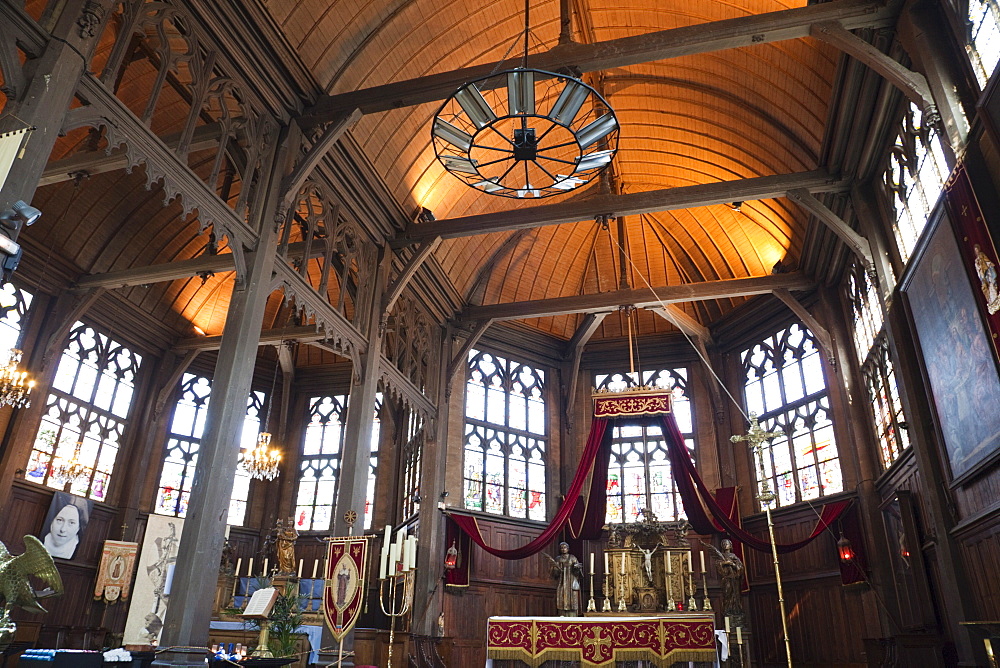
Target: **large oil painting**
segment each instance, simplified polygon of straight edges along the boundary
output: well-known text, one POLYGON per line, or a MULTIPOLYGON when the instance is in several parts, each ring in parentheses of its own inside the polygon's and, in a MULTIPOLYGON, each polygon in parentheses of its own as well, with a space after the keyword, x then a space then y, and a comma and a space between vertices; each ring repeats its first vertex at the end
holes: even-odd
POLYGON ((947 219, 941 216, 937 221, 903 289, 907 298, 925 362, 926 371, 953 479, 959 479, 972 472, 1000 449, 1000 383, 993 353, 957 243, 947 219))

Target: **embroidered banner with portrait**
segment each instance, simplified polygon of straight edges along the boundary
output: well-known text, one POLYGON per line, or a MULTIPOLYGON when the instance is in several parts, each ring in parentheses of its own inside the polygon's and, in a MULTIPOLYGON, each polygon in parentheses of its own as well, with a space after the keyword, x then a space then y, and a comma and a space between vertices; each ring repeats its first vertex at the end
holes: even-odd
POLYGON ((339 643, 354 626, 363 607, 365 588, 368 541, 364 536, 353 537, 338 537, 329 539, 323 601, 324 618, 334 637, 339 643))
POLYGON ((94 596, 95 600, 102 600, 106 603, 114 603, 120 600, 127 600, 130 595, 134 565, 138 550, 138 543, 122 541, 105 540, 101 561, 98 570, 94 596))

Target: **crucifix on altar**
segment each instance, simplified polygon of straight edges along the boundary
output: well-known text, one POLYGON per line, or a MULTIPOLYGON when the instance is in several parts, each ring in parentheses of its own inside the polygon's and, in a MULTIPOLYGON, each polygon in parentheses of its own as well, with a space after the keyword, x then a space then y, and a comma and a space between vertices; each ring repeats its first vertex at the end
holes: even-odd
POLYGON ((774 527, 771 508, 776 496, 770 487, 770 479, 765 470, 764 461, 765 442, 784 435, 783 431, 767 432, 759 425, 756 413, 750 413, 749 418, 750 426, 746 435, 731 435, 731 443, 746 442, 756 459, 760 487, 757 498, 765 510, 775 572, 780 613, 788 667, 792 667, 790 644, 777 549, 774 532, 774 527))

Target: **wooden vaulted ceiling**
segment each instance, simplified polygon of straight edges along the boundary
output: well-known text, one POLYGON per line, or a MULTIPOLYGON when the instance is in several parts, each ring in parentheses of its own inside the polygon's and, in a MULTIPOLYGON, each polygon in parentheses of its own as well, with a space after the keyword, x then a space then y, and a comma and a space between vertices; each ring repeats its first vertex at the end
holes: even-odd
MULTIPOLYGON (((839 52, 808 37, 616 68, 584 75, 584 79, 602 91, 620 118, 621 135, 610 188, 629 193, 817 169, 839 52)), ((808 217, 787 199, 747 202, 737 211, 726 205, 625 217, 622 241, 617 224, 604 227, 591 221, 445 240, 436 250, 435 257, 460 294, 471 304, 505 303, 616 290, 624 284, 638 288, 767 275, 777 261, 794 267, 801 251, 808 217), (628 248, 624 282, 618 245, 628 248)), ((518 64, 525 5, 518 0, 484 3, 402 0, 372 3, 361 0, 302 0, 266 5, 289 42, 328 93, 336 94, 507 59, 511 67, 518 64)), ((435 161, 429 130, 439 101, 363 116, 352 132, 397 199, 412 210, 425 206, 438 220, 538 204, 534 200, 518 201, 484 195, 452 177, 435 161)), ((574 41, 590 43, 804 6, 806 0, 748 0, 734 3, 715 0, 572 0, 574 41)), ((531 0, 531 52, 547 51, 558 44, 560 28, 559 0, 531 0)), ((569 339, 580 324, 579 314, 530 319, 527 324, 560 338, 569 339)), ((743 298, 685 304, 684 310, 707 325, 742 302, 743 298)), ((647 312, 639 319, 643 333, 670 331, 670 323, 647 312)), ((595 337, 622 336, 621 318, 606 318, 595 337)), ((554 199, 564 200, 596 193, 597 184, 554 199)))
MULTIPOLYGON (((806 36, 584 73, 583 80, 600 89, 617 113, 621 127, 619 151, 606 183, 594 182, 577 191, 542 201, 496 198, 473 189, 446 173, 434 157, 429 128, 439 100, 365 114, 349 132, 405 212, 428 208, 438 220, 579 200, 609 190, 626 194, 817 170, 822 163, 840 51, 806 36)), ((786 198, 746 201, 737 211, 725 204, 627 216, 604 227, 593 220, 446 239, 434 251, 434 260, 466 304, 485 305, 764 276, 780 261, 784 267, 798 268, 807 250, 810 215, 786 198)), ((479 3, 455 0, 272 0, 261 4, 323 92, 337 95, 503 60, 517 66, 524 19, 523 0, 479 3)), ((46 226, 27 231, 42 253, 56 253, 86 276, 204 256, 212 242, 206 230, 175 201, 165 205, 158 184, 148 190, 141 166, 128 175, 119 169, 92 175, 81 183, 58 179, 38 190, 34 203, 46 212, 46 226)), ((571 0, 573 41, 587 44, 807 6, 807 0, 571 0)), ((119 294, 183 338, 197 328, 211 335, 221 333, 234 275, 230 270, 213 274, 120 289, 119 294)), ((149 126, 162 138, 182 131, 187 112, 184 90, 191 78, 183 70, 169 77, 149 126)), ((155 53, 138 53, 115 86, 116 95, 140 117, 156 77, 155 53)), ((547 52, 560 42, 560 0, 531 0, 531 53, 547 52)), ((107 146, 100 134, 76 129, 58 142, 50 164, 107 146)), ((747 300, 747 296, 678 304, 693 319, 708 326, 747 300)), ((524 320, 526 324, 554 337, 568 341, 583 321, 583 314, 570 313, 524 320)), ((673 325, 650 312, 640 310, 639 329, 644 335, 674 331, 673 325)), ((91 67, 99 75, 118 29, 113 19, 91 67)), ((594 338, 622 337, 624 319, 620 315, 603 320, 594 338)), ((187 161, 198 174, 209 173, 215 151, 192 152, 187 161)), ((287 323, 277 293, 269 306, 265 329, 287 323)), ((39 15, 43 0, 29 0, 25 8, 39 15)), ((230 198, 236 199, 241 184, 236 180, 230 198)))

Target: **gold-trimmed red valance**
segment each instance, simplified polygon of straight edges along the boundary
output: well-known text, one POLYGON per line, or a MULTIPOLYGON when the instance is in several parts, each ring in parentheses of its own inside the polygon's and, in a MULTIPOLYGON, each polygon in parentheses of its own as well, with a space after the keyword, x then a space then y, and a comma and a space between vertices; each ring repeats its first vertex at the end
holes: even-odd
POLYGON ((519 659, 534 668, 549 660, 580 661, 584 668, 607 668, 617 661, 647 661, 658 667, 668 668, 678 661, 715 661, 714 623, 712 616, 688 614, 654 617, 565 618, 557 617, 521 618, 513 617, 492 617, 488 620, 487 639, 487 657, 493 659, 519 659))
POLYGON ((598 393, 594 395, 594 417, 607 418, 615 418, 648 416, 671 413, 671 395, 670 391, 659 389, 653 390, 639 390, 611 393, 598 393))

